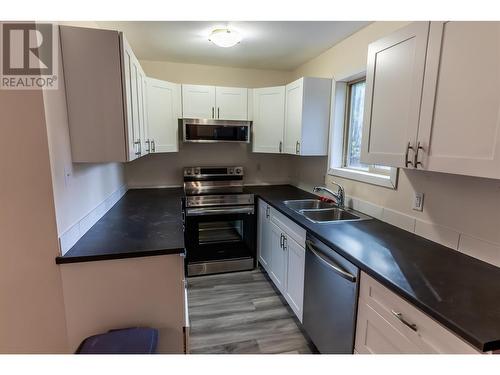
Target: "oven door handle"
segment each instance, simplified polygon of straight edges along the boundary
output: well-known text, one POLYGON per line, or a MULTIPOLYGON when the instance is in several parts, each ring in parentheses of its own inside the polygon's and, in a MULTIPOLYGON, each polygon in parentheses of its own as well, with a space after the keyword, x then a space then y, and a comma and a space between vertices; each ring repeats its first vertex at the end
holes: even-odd
POLYGON ((188 208, 186 214, 188 216, 199 216, 219 214, 219 215, 232 214, 254 214, 254 206, 248 206, 246 207, 234 207, 230 208, 226 207, 214 208, 206 208, 208 207, 200 208, 188 208))

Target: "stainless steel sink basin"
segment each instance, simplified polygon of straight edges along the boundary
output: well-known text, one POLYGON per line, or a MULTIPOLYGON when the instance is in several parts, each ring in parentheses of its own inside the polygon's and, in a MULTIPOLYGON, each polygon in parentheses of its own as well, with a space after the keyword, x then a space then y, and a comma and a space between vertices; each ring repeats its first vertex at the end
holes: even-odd
POLYGON ((284 201, 284 204, 289 208, 296 211, 315 209, 335 208, 337 206, 333 203, 324 202, 317 199, 305 199, 303 200, 292 200, 284 201))
POLYGON ((345 208, 339 208, 336 204, 314 199, 306 199, 302 200, 292 200, 284 201, 284 204, 289 208, 304 216, 309 220, 315 223, 330 223, 348 221, 358 221, 372 219, 370 217, 355 211, 345 208))
POLYGON ((336 221, 355 220, 359 220, 363 218, 346 210, 339 208, 331 208, 329 209, 308 210, 304 210, 298 211, 303 215, 310 220, 314 222, 327 222, 336 221))

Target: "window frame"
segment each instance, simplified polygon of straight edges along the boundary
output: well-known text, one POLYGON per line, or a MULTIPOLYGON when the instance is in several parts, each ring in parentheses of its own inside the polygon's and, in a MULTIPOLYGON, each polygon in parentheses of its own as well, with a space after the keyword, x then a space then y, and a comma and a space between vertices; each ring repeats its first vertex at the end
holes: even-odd
POLYGON ((328 169, 327 174, 371 184, 393 189, 397 189, 398 172, 398 168, 390 167, 388 173, 384 174, 352 168, 346 167, 348 146, 346 141, 349 135, 348 131, 350 118, 349 114, 350 106, 350 86, 361 81, 366 80, 366 72, 363 71, 340 80, 332 79, 332 90, 329 143, 328 158, 328 169))

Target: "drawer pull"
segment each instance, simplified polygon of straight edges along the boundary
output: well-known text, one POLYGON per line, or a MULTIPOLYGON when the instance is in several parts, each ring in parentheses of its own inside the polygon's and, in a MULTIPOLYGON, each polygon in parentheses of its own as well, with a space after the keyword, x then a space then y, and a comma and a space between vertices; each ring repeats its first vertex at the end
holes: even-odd
POLYGON ((400 321, 405 325, 414 331, 417 332, 417 328, 416 324, 410 323, 403 318, 402 313, 391 310, 391 313, 400 321))

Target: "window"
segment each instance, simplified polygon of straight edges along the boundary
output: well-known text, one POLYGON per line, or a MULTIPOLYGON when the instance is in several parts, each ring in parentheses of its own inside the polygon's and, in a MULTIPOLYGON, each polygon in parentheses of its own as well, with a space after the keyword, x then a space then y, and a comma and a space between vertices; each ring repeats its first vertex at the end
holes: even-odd
POLYGON ((361 155, 364 105, 366 81, 364 77, 356 77, 358 78, 342 82, 336 82, 335 85, 333 108, 331 150, 329 174, 335 175, 383 186, 396 188, 397 169, 391 167, 376 165, 369 165, 361 162, 361 155))

